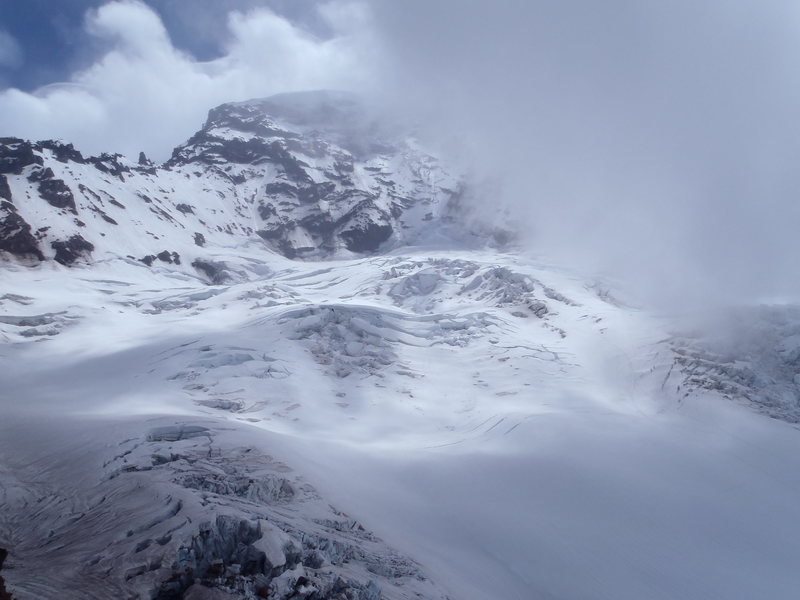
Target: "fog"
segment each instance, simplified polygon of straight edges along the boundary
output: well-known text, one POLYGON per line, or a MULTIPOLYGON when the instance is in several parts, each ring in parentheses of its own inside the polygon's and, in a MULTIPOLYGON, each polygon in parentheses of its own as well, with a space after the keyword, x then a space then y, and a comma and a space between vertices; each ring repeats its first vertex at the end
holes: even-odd
POLYGON ((723 2, 502 2, 411 2, 374 4, 375 24, 387 63, 381 85, 387 97, 424 115, 429 136, 457 147, 485 191, 474 200, 489 214, 509 213, 534 251, 595 272, 623 278, 642 299, 665 307, 727 302, 788 300, 799 291, 794 264, 798 251, 798 127, 800 13, 795 3, 723 2))

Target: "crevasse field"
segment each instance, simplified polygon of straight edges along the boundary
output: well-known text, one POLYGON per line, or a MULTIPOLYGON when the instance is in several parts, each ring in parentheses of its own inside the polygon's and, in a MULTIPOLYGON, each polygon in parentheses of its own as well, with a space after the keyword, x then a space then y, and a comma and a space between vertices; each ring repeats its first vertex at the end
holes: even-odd
MULTIPOLYGON (((576 274, 520 256, 487 251, 415 247, 364 259, 296 262, 244 245, 217 256, 238 263, 246 278, 212 286, 183 273, 113 259, 68 270, 52 263, 35 268, 4 265, 2 307, 0 458, 0 540, 13 550, 2 573, 16 598, 109 598, 149 588, 167 572, 176 541, 210 515, 227 514, 280 522, 283 537, 336 517, 361 524, 367 533, 355 544, 377 558, 340 564, 354 574, 378 578, 384 598, 521 599, 791 599, 799 590, 800 508, 799 433, 795 425, 760 414, 752 405, 688 383, 686 369, 676 363, 667 320, 628 306, 576 274), (292 501, 281 503, 281 488, 238 494, 199 484, 236 475, 291 482, 292 501)), ((334 528, 333 534, 353 544, 353 533, 334 528)))

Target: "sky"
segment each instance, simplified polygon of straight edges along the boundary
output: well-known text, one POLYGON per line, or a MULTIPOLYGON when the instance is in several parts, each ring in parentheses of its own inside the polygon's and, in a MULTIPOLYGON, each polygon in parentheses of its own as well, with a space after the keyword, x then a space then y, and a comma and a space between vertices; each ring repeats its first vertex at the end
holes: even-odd
MULTIPOLYGON (((0 38, 0 67, 3 87, 14 87, 29 91, 56 81, 67 80, 73 72, 89 66, 106 47, 88 35, 85 27, 87 12, 108 3, 108 0, 24 0, 1 0, 3 15, 0 38)), ((314 9, 314 2, 307 0, 149 0, 146 4, 158 15, 168 32, 174 46, 201 61, 212 60, 223 55, 228 32, 224 24, 231 11, 247 12, 261 8, 271 9, 290 19, 300 21, 308 30, 323 36, 329 33, 327 25, 314 9)))
POLYGON ((141 149, 158 160, 165 160, 173 148, 200 128, 209 109, 226 102, 267 96, 284 91, 336 87, 357 88, 365 73, 356 48, 361 8, 351 3, 319 4, 302 0, 129 0, 105 1, 0 0, 0 100, 0 128, 3 134, 35 139, 58 138, 70 141, 86 153, 117 152, 136 157, 141 149))
POLYGON ((102 1, 0 0, 0 134, 36 139, 63 138, 85 152, 117 151, 135 157, 140 149, 159 161, 201 126, 208 109, 222 103, 302 89, 348 89, 367 94, 384 107, 414 118, 427 142, 460 163, 471 179, 470 207, 481 221, 513 227, 534 249, 588 270, 627 280, 643 298, 666 307, 735 300, 795 301, 800 294, 795 262, 799 256, 800 126, 800 5, 792 1, 719 0, 658 2, 645 0, 505 0, 369 0, 198 0, 102 1))

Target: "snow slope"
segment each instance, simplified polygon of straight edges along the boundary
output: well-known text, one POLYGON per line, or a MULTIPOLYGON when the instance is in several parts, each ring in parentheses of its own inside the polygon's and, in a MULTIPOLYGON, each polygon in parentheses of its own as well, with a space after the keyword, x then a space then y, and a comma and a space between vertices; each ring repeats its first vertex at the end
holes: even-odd
MULTIPOLYGON (((406 250, 382 256, 337 262, 292 262, 275 254, 265 259, 268 275, 250 271, 246 281, 214 286, 179 272, 114 261, 69 270, 48 262, 35 269, 8 266, 3 300, 2 395, 3 543, 12 550, 5 573, 12 591, 20 598, 47 597, 59 588, 69 597, 109 597, 110 590, 146 593, 166 577, 177 548, 152 542, 174 527, 183 545, 196 522, 221 512, 292 524, 290 532, 308 528, 308 504, 323 512, 332 504, 391 545, 371 548, 357 538, 355 544, 386 563, 392 555, 426 576, 375 576, 366 557, 344 574, 356 581, 379 581, 385 598, 403 597, 412 589, 425 597, 484 598, 793 598, 800 580, 792 564, 800 545, 797 495, 800 476, 791 466, 800 442, 795 426, 761 416, 710 391, 683 396, 673 354, 664 342, 666 324, 642 312, 611 303, 574 275, 518 257, 483 251, 406 250), (294 490, 313 482, 312 498, 284 503, 268 494, 250 504, 210 484, 223 463, 262 477, 288 470, 294 490), (167 426, 204 427, 209 433, 170 443, 152 432, 167 426), (179 502, 182 509, 155 525, 149 523, 179 502), (112 514, 97 513, 101 497, 111 498, 112 514), (206 465, 168 457, 203 455, 206 465), (184 486, 188 472, 205 493, 184 486)), ((242 265, 252 259, 241 249, 242 265)))

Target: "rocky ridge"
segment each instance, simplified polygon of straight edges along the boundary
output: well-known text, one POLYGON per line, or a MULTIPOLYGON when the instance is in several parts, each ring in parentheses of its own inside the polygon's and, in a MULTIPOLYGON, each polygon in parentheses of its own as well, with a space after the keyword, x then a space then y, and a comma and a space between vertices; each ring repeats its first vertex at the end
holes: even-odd
POLYGON ((122 156, 107 154, 86 158, 71 145, 55 141, 31 142, 14 138, 0 138, 0 257, 28 262, 53 260, 64 265, 115 257, 139 261, 148 266, 164 264, 214 279, 207 266, 215 248, 258 244, 291 258, 320 258, 374 253, 381 248, 416 242, 440 228, 450 205, 462 190, 458 177, 409 137, 392 131, 352 95, 333 92, 311 92, 222 105, 210 111, 205 125, 185 143, 178 146, 164 165, 155 165, 142 154, 136 164, 122 156))

